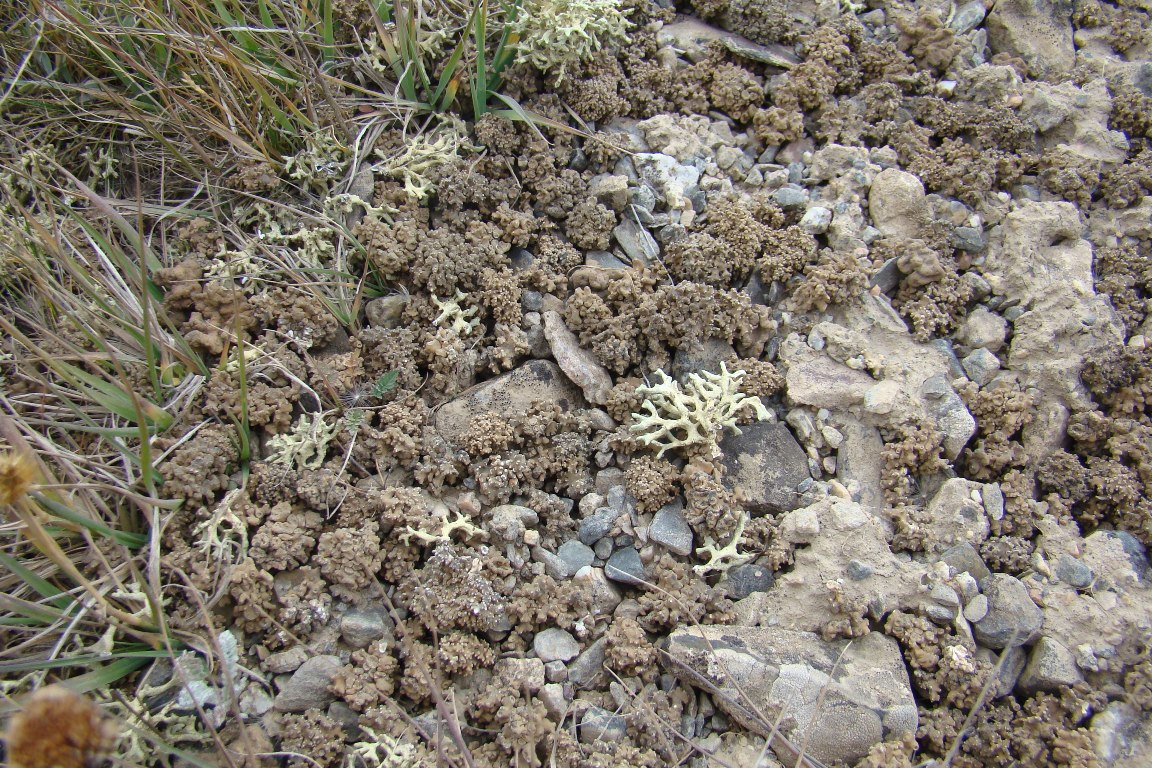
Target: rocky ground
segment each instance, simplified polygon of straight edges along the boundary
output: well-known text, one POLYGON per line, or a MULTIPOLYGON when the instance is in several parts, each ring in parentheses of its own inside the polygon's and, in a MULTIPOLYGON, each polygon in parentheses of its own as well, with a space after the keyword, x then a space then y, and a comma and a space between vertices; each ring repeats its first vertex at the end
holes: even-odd
MULTIPOLYGON (((511 72, 506 92, 561 124, 576 114, 588 129, 578 135, 485 117, 472 126, 447 121, 411 145, 391 135, 391 160, 351 169, 346 219, 367 250, 347 267, 371 272, 388 295, 366 304, 363 322, 344 327, 310 294, 228 279, 211 222, 185 228, 183 261, 166 271, 167 304, 200 352, 226 355, 234 330, 249 342, 247 400, 260 454, 242 491, 235 489, 238 368, 210 380, 191 412, 206 424, 169 452, 164 487, 190 501, 166 531, 167 560, 215 598, 216 628, 248 730, 227 737, 336 766, 350 753, 366 765, 643 766, 720 764, 909 765, 950 755, 953 765, 1148 765, 1151 699, 1152 377, 1148 300, 1152 293, 1152 5, 1147 0, 864 3, 696 0, 676 9, 632 3, 630 42, 557 81, 525 66, 511 72), (443 728, 455 720, 472 754, 461 757, 443 728)), ((190 711, 195 699, 226 721, 229 703, 219 689, 197 682, 165 711, 190 711)), ((302 227, 289 246, 324 263, 326 235, 302 227)), ((280 189, 276 168, 246 168, 250 188, 273 200, 280 189)), ((294 169, 322 167, 319 145, 294 169)), ((191 603, 173 621, 200 627, 191 603)))

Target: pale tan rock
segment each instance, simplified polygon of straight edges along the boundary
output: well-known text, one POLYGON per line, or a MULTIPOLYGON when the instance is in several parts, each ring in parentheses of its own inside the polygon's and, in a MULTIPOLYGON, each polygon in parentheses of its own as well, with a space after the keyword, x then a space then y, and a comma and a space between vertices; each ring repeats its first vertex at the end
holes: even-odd
POLYGON ((1028 65, 1034 78, 1047 77, 1070 71, 1076 62, 1071 19, 1072 4, 1050 0, 998 0, 985 19, 989 46, 993 53, 1006 52, 1022 58, 1028 65))
POLYGON ((874 226, 887 237, 911 239, 919 238, 930 218, 930 208, 925 198, 925 189, 919 178, 910 173, 892 168, 887 168, 879 173, 873 181, 869 193, 869 209, 874 226))

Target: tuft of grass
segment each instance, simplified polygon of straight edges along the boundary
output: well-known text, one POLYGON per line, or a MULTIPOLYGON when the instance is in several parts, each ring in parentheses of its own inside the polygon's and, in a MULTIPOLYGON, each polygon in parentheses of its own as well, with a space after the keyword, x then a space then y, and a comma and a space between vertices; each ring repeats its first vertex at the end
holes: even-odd
MULTIPOLYGON (((233 312, 223 355, 213 360, 188 343, 180 319, 166 308, 163 272, 191 254, 235 291, 236 303, 269 285, 308 295, 347 328, 354 328, 364 299, 388 287, 375 284, 364 248, 353 235, 356 213, 388 218, 390 210, 372 207, 372 184, 355 186, 385 129, 448 112, 497 115, 563 130, 500 94, 505 70, 515 56, 518 0, 450 0, 435 7, 406 0, 373 2, 375 43, 385 71, 355 82, 367 41, 341 22, 333 0, 28 0, 0 0, 0 421, 0 671, 5 695, 63 680, 75 692, 112 692, 132 738, 154 752, 204 764, 180 750, 186 728, 232 763, 208 719, 164 731, 163 718, 141 703, 141 669, 195 648, 226 668, 210 618, 196 631, 170 626, 176 597, 206 614, 228 582, 229 544, 205 535, 216 577, 204 590, 164 557, 163 532, 178 514, 193 514, 164 490, 162 446, 179 446, 205 424, 190 406, 211 376, 233 375, 238 387, 237 434, 242 465, 258 450, 248 419, 249 383, 277 363, 233 312), (222 244, 218 254, 182 242, 182 227, 206 221, 222 244), (249 187, 236 179, 256 167, 272 182, 249 187)), ((395 371, 373 381, 368 395, 377 400, 396 384, 395 371)), ((471 763, 457 726, 461 765, 471 763)))
MULTIPOLYGON (((174 594, 206 609, 211 601, 163 558, 162 533, 184 502, 166 496, 158 444, 177 444, 198 428, 187 409, 209 377, 221 374, 226 360, 209 360, 192 348, 167 310, 157 274, 181 257, 178 228, 200 218, 216 222, 232 253, 252 258, 265 271, 254 277, 312 294, 346 326, 355 323, 363 284, 346 266, 359 247, 343 222, 333 220, 323 205, 341 179, 296 188, 282 176, 283 190, 261 197, 229 181, 238 168, 263 164, 274 177, 321 132, 343 145, 358 146, 379 122, 405 117, 401 106, 364 113, 358 108, 383 101, 332 74, 346 57, 330 0, 212 0, 83 0, 71 4, 34 0, 25 4, 0 2, 0 353, 0 675, 5 693, 28 690, 60 678, 78 692, 124 687, 144 666, 194 647, 218 656, 213 637, 169 626, 174 594), (325 259, 302 258, 286 240, 294 230, 316 232, 333 244, 325 259), (279 228, 261 233, 261 220, 279 228)), ((248 341, 238 327, 227 330, 239 361, 241 454, 246 461, 252 450, 247 421, 248 341)), ((176 744, 157 734, 141 734, 158 754, 181 754, 176 744)), ((223 256, 226 280, 241 282, 231 256, 223 256)), ((136 723, 150 722, 139 704, 125 699, 136 723)))

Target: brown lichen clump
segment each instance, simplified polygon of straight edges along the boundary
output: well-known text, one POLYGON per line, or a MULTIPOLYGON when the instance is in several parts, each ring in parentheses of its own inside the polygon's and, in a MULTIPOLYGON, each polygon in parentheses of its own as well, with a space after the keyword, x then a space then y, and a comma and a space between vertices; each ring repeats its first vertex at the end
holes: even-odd
POLYGON ((257 633, 267 628, 276 605, 273 593, 273 575, 257 567, 250 557, 244 560, 231 571, 229 583, 229 594, 233 602, 232 619, 234 626, 243 631, 257 633))
POLYGON ((298 754, 310 759, 290 757, 288 763, 293 768, 301 768, 318 764, 323 768, 334 768, 342 763, 344 752, 344 729, 340 724, 316 709, 310 709, 301 714, 284 714, 281 719, 280 751, 298 754))
MULTIPOLYGON (((1022 702, 1013 697, 1006 697, 986 706, 969 736, 965 738, 953 765, 959 768, 980 768, 984 766, 1023 763, 1071 768, 1095 768, 1098 764, 1088 720, 1107 703, 1106 696, 1081 683, 1064 689, 1057 694, 1040 693, 1022 702)), ((924 756, 942 756, 948 752, 958 736, 967 713, 962 709, 950 708, 922 709, 917 737, 924 756)))
POLYGON ((637 508, 642 513, 654 512, 672 501, 677 496, 677 485, 681 474, 668 460, 649 456, 642 456, 633 460, 626 471, 626 483, 629 491, 635 499, 637 508))
POLYGON ((961 278, 955 259, 949 257, 941 257, 928 262, 908 263, 909 270, 914 270, 899 288, 893 302, 898 311, 912 323, 914 337, 923 343, 934 337, 945 336, 953 331, 966 314, 972 291, 971 285, 961 278))
POLYGON ((629 617, 616 618, 606 634, 605 662, 608 667, 622 676, 636 676, 649 682, 655 679, 659 670, 657 648, 648 638, 638 621, 629 617))
POLYGON ((962 709, 972 707, 993 670, 989 662, 977 659, 975 643, 947 629, 934 624, 926 618, 895 610, 884 623, 885 632, 900 641, 917 692, 928 702, 962 709))
POLYGON ((39 689, 32 694, 9 722, 5 737, 8 764, 13 768, 88 768, 112 749, 117 737, 117 728, 95 703, 60 684, 52 684, 39 689))
POLYGON ((164 479, 164 490, 168 497, 185 499, 191 505, 209 505, 219 492, 226 490, 230 485, 232 473, 239 468, 239 441, 234 427, 217 424, 207 424, 194 437, 181 445, 159 466, 164 479))
POLYGON ((940 471, 948 465, 941 455, 943 437, 934 426, 927 424, 906 424, 898 427, 886 437, 882 454, 885 464, 882 479, 885 497, 894 507, 906 502, 912 497, 917 484, 917 476, 940 471))
POLYGON ((507 614, 508 600, 496 587, 497 581, 502 582, 504 576, 492 570, 498 556, 482 553, 470 548, 455 549, 448 541, 437 544, 423 566, 409 573, 401 582, 397 591, 398 602, 414 614, 426 628, 445 632, 452 629, 484 631, 498 626, 507 614))
POLYGON ((377 522, 368 521, 358 528, 340 528, 320 534, 314 561, 327 581, 334 586, 339 594, 358 602, 369 597, 369 588, 375 581, 374 574, 380 569, 383 557, 377 522))
POLYGON ((666 632, 679 624, 704 622, 718 624, 729 623, 733 618, 730 612, 731 604, 725 597, 722 589, 711 587, 686 564, 669 554, 665 554, 651 567, 658 575, 655 582, 656 589, 644 592, 638 599, 640 606, 639 624, 646 632, 657 633, 666 632))
POLYGON ((711 80, 708 91, 710 100, 715 108, 726 113, 737 121, 743 122, 749 120, 755 108, 764 101, 764 87, 761 79, 747 69, 731 63, 722 63, 711 71, 711 80))
POLYGON ((791 226, 784 229, 769 231, 765 233, 762 252, 758 259, 757 263, 762 279, 766 282, 778 281, 785 282, 802 270, 816 258, 818 251, 818 245, 814 237, 797 226, 791 226))
POLYGON ((825 249, 821 254, 818 263, 804 267, 804 278, 797 286, 790 299, 791 304, 802 312, 816 311, 825 312, 831 304, 845 304, 858 297, 867 288, 868 276, 861 264, 853 254, 825 249))
POLYGON ((1147 248, 1141 249, 1134 245, 1107 245, 1093 253, 1093 273, 1096 277, 1096 289, 1099 294, 1107 294, 1129 333, 1135 333, 1147 318, 1147 303, 1152 295, 1152 262, 1147 248))
POLYGON ((1031 394, 1023 390, 1014 378, 998 377, 982 389, 972 382, 964 382, 957 389, 977 423, 977 436, 971 447, 964 450, 963 457, 967 466, 969 478, 986 481, 994 479, 1011 466, 1022 466, 1026 461, 1023 447, 1017 437, 1023 428, 1032 421, 1034 413, 1034 400, 1031 394))
POLYGON ((734 496, 711 471, 691 463, 684 471, 683 479, 686 503, 685 517, 700 541, 708 539, 719 542, 726 542, 731 538, 742 516, 746 515, 734 496))
POLYGON ((290 504, 283 502, 274 506, 269 512, 265 521, 252 537, 250 554, 257 565, 268 570, 281 571, 301 566, 309 562, 323 521, 318 513, 294 509, 290 504))
POLYGON ((344 701, 351 709, 361 712, 378 705, 393 694, 396 688, 396 674, 399 668, 399 663, 389 651, 385 643, 379 641, 368 648, 352 651, 351 662, 338 672, 330 684, 330 689, 333 694, 344 701))
POLYGON ((897 44, 900 49, 908 53, 922 66, 943 73, 959 53, 962 46, 953 33, 934 11, 922 11, 913 17, 909 14, 900 13, 894 14, 894 21, 900 32, 900 38, 897 44))

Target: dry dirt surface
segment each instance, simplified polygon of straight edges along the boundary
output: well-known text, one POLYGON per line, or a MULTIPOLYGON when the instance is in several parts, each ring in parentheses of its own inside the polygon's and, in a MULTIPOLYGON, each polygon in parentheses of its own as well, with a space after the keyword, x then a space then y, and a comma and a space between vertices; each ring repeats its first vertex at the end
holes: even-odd
MULTIPOLYGON (((674 7, 629 0, 627 40, 556 77, 523 63, 510 70, 504 90, 532 112, 580 130, 564 131, 486 116, 475 123, 444 121, 420 138, 424 162, 395 161, 407 145, 399 130, 381 139, 394 163, 364 157, 346 223, 365 248, 347 269, 372 271, 386 291, 345 327, 312 295, 221 273, 212 222, 185 227, 179 261, 162 273, 166 305, 198 352, 220 356, 234 331, 244 335, 255 455, 245 486, 237 487, 238 371, 214 376, 190 410, 205 426, 173 449, 162 468, 166 493, 188 501, 165 531, 165 567, 182 568, 207 595, 233 684, 226 694, 190 657, 181 674, 196 682, 164 712, 207 708, 235 750, 278 748, 292 765, 356 766, 908 765, 948 758, 953 766, 1139 766, 1152 764, 1147 717, 1152 708, 1152 501, 1152 19, 1148 0, 866 2, 697 0, 674 7), (243 540, 206 560, 205 545, 243 540)), ((280 194, 275 172, 250 167, 251 184, 270 200, 280 194)), ((174 626, 204 629, 196 604, 175 605, 174 626)), ((323 255, 323 234, 302 226, 293 247, 323 255)))

